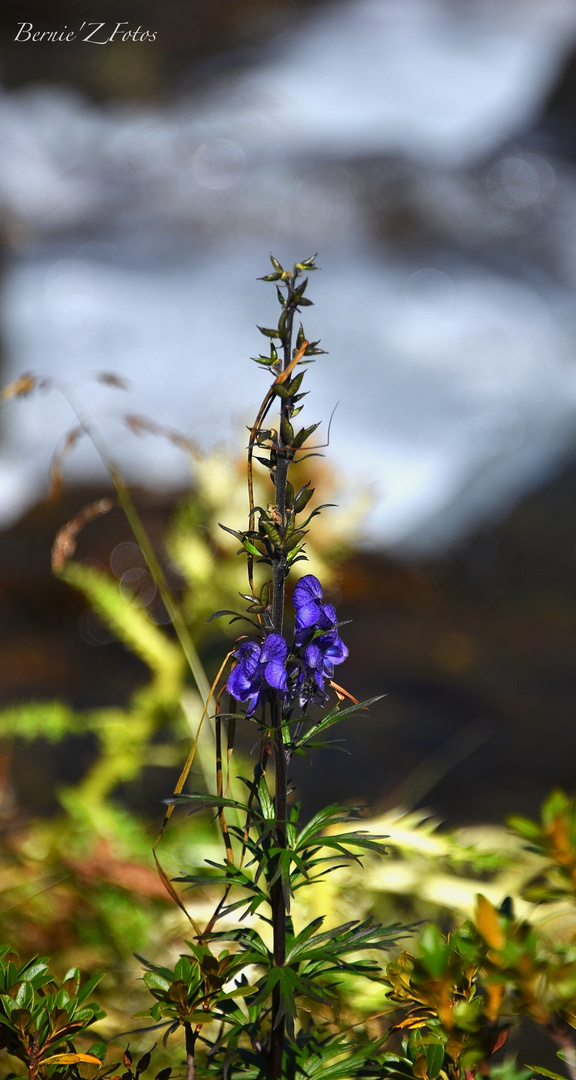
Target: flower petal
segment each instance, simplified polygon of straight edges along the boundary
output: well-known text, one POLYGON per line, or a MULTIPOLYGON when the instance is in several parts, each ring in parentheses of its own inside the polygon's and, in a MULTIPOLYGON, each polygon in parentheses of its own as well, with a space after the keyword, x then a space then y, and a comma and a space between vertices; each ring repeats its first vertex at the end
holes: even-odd
POLYGON ((311 627, 315 627, 322 614, 321 606, 316 601, 312 600, 302 604, 297 610, 295 622, 297 630, 307 629, 311 627))
POLYGON ((255 672, 261 657, 262 646, 254 642, 244 642, 234 654, 239 658, 244 669, 247 675, 251 676, 255 672))
POLYGON ((287 684, 287 675, 283 661, 273 660, 265 666, 264 676, 267 683, 274 689, 281 691, 286 690, 287 684))
POLYGON ((261 658, 262 662, 267 662, 275 660, 283 662, 286 658, 288 654, 288 646, 285 640, 280 634, 272 633, 267 636, 264 641, 261 652, 261 658))
POLYGON ((322 596, 322 588, 320 582, 315 576, 310 574, 302 577, 295 586, 293 597, 293 602, 294 606, 297 610, 312 600, 321 600, 322 596))
POLYGON ((253 714, 262 702, 263 696, 261 687, 252 693, 248 699, 248 707, 246 711, 246 717, 248 718, 253 715, 253 714))
POLYGON ((349 650, 340 638, 336 635, 334 642, 330 643, 324 654, 325 658, 329 658, 333 664, 338 664, 343 662, 349 654, 349 650))
POLYGON ((316 643, 314 643, 307 646, 303 654, 304 661, 308 668, 315 670, 321 668, 323 659, 321 650, 316 643))
POLYGON ((337 620, 336 610, 332 604, 325 604, 321 606, 321 618, 317 624, 322 628, 335 627, 337 620))
POLYGON ((227 691, 235 698, 241 701, 245 701, 251 693, 252 687, 252 680, 247 674, 242 663, 238 663, 229 675, 227 683, 227 691))

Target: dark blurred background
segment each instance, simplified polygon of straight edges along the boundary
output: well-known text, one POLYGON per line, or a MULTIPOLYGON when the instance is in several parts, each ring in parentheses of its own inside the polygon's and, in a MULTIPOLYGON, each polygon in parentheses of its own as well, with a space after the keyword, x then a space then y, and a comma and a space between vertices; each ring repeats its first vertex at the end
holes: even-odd
MULTIPOLYGON (((341 568, 341 614, 350 651, 344 682, 359 697, 388 694, 367 720, 355 718, 344 733, 353 758, 325 751, 311 791, 305 764, 296 780, 310 808, 326 798, 368 798, 375 807, 428 806, 451 823, 500 820, 509 812, 533 813, 553 785, 574 789, 576 658, 575 292, 576 180, 575 172, 576 3, 558 0, 531 3, 449 0, 205 0, 92 5, 32 0, 30 4, 5 3, 0 13, 0 204, 3 244, 0 362, 3 383, 28 370, 75 386, 129 477, 141 486, 145 521, 160 541, 175 495, 187 482, 187 463, 171 448, 132 442, 119 432, 114 406, 80 376, 107 368, 131 379, 130 411, 142 411, 211 445, 221 440, 232 447, 258 396, 245 364, 259 346, 254 324, 267 325, 272 298, 253 279, 266 272, 269 249, 288 263, 319 250, 323 272, 311 281, 315 306, 305 326, 330 352, 310 375, 311 405, 326 421, 339 398, 328 454, 336 469, 370 492, 371 511, 357 551, 341 568), (78 30, 84 20, 104 24, 98 33, 104 43, 14 41, 23 20, 38 31, 78 30), (155 41, 104 41, 119 21, 155 34, 155 41)), ((83 603, 50 577, 49 548, 56 529, 105 486, 97 464, 82 448, 69 461, 69 490, 62 503, 42 504, 49 457, 72 418, 64 402, 47 395, 4 405, 0 452, 0 691, 3 702, 62 697, 80 708, 125 700, 146 672, 120 645, 82 636, 83 603)), ((17 798, 50 812, 51 784, 67 778, 67 765, 57 748, 42 755, 42 785, 33 754, 17 750, 9 769, 17 798)), ((84 540, 84 555, 102 561, 129 533, 115 513, 84 540)))

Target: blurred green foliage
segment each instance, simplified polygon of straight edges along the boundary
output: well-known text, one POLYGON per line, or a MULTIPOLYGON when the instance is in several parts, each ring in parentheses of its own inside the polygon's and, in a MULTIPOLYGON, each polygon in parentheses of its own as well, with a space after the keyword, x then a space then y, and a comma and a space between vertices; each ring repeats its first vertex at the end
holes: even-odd
MULTIPOLYGON (((130 784, 142 777, 149 766, 166 770, 165 796, 169 796, 200 722, 204 702, 192 683, 184 652, 171 627, 154 622, 154 610, 146 607, 113 574, 75 559, 73 549, 67 558, 54 562, 58 577, 82 594, 105 627, 147 666, 149 680, 132 694, 127 704, 76 711, 63 701, 32 701, 9 706, 0 711, 0 732, 5 752, 9 754, 14 738, 31 744, 40 739, 63 744, 73 736, 90 735, 94 741, 92 760, 74 785, 62 786, 57 793, 62 811, 56 818, 22 823, 20 815, 6 819, 0 848, 2 937, 24 952, 50 950, 57 970, 64 971, 73 963, 85 969, 106 968, 107 975, 100 994, 109 1015, 104 1031, 130 1026, 129 1016, 144 1004, 144 990, 133 955, 146 942, 147 957, 178 960, 178 945, 187 926, 184 915, 175 908, 154 867, 151 850, 161 824, 162 808, 156 802, 144 816, 130 805, 130 784)), ((216 635, 220 654, 226 651, 226 635, 233 640, 239 628, 206 623, 216 609, 226 607, 244 584, 234 539, 218 528, 218 522, 245 511, 247 466, 218 451, 194 461, 194 490, 177 505, 165 539, 161 565, 178 578, 178 592, 172 596, 189 637, 209 665, 216 635)), ((362 500, 357 498, 347 513, 316 531, 309 544, 309 564, 328 581, 333 580, 340 561, 350 549, 350 537, 360 515, 362 500)), ((162 839, 162 859, 170 868, 197 865, 220 852, 217 827, 205 818, 197 821, 191 837, 171 821, 162 839)), ((211 784, 214 767, 214 734, 208 721, 202 725, 192 776, 195 787, 211 784)), ((320 459, 311 460, 308 470, 323 502, 334 500, 335 479, 320 459)), ((208 918, 214 903, 206 890, 193 898, 196 915, 208 918)), ((261 501, 268 497, 263 479, 256 476, 256 496, 261 501)))

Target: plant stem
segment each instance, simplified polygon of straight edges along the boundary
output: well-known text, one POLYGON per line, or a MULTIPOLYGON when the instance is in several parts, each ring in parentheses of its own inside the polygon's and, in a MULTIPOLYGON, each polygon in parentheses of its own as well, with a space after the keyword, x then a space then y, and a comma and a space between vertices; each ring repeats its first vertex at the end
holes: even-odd
POLYGON ((28 1048, 29 1064, 28 1080, 36 1080, 38 1072, 39 1060, 39 1051, 38 1034, 35 1029, 32 1036, 32 1045, 28 1048))
MULTIPOLYGON (((282 724, 283 719, 281 702, 277 695, 272 706, 274 737, 273 751, 275 780, 275 844, 280 849, 285 849, 287 844, 287 758, 284 742, 282 724)), ((282 433, 282 421, 289 418, 290 402, 282 398, 281 402, 275 475, 275 501, 277 511, 281 519, 280 528, 284 529, 286 525, 286 488, 289 463, 288 454, 282 433)), ((272 886, 270 896, 272 915, 274 965, 284 966, 286 951, 286 927, 287 907, 282 881, 279 876, 272 886)), ((285 1026, 284 1019, 280 1017, 280 989, 278 984, 273 991, 272 1006, 269 1068, 271 1078, 281 1078, 285 1026)), ((285 554, 283 552, 273 565, 272 630, 281 635, 283 630, 287 565, 285 554)), ((287 368, 291 360, 292 348, 292 331, 295 308, 293 304, 294 279, 292 275, 287 284, 285 331, 283 346, 283 371, 287 368)))
MULTIPOLYGON (((289 419, 290 403, 287 399, 281 398, 280 417, 276 455, 275 484, 275 499, 276 509, 280 517, 280 528, 284 529, 286 525, 286 489, 288 470, 290 461, 282 433, 283 421, 289 419)), ((285 589, 285 580, 287 572, 286 556, 282 554, 273 564, 273 583, 272 620, 274 632, 282 634, 283 628, 285 589)), ((287 369, 292 357, 292 334, 295 306, 293 300, 294 278, 292 275, 287 283, 288 287, 285 309, 286 315, 283 346, 283 371, 287 369)))
POLYGON ((195 1045, 197 1037, 197 1033, 193 1032, 190 1022, 184 1022, 185 1034, 186 1056, 187 1067, 186 1080, 194 1080, 195 1076, 195 1045))
MULTIPOLYGON (((287 811, 287 788, 286 755, 283 743, 282 723, 282 710, 279 700, 274 705, 275 734, 274 739, 275 795, 275 843, 278 848, 285 849, 287 841, 286 829, 287 811)), ((273 940, 273 956, 275 966, 284 966, 286 954, 286 901, 280 875, 271 887, 271 897, 273 940)), ((270 1055, 270 1077, 281 1078, 285 1026, 284 1019, 279 1019, 280 1007, 280 989, 277 984, 273 990, 272 1005, 270 1055)))

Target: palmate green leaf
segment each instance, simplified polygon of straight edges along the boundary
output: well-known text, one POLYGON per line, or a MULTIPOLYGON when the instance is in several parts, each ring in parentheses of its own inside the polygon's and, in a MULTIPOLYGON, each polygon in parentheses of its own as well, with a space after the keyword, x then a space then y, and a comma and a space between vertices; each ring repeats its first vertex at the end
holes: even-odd
POLYGON ((274 830, 275 819, 266 821, 259 815, 253 818, 251 824, 257 832, 256 837, 250 832, 246 833, 245 829, 240 827, 230 825, 229 828, 230 835, 238 840, 253 857, 252 862, 259 861, 263 847, 263 842, 273 834, 274 830))
POLYGON ((350 1080, 354 1077, 381 1077, 385 1074, 377 1063, 369 1060, 371 1055, 375 1053, 379 1045, 378 1041, 374 1040, 357 1049, 356 1044, 343 1042, 338 1043, 333 1047, 327 1047, 325 1052, 316 1052, 305 1061, 305 1068, 297 1075, 308 1078, 319 1077, 323 1080, 350 1080), (333 1057, 337 1057, 341 1060, 328 1064, 333 1057))
MULTIPOLYGON (((241 869, 228 864, 230 870, 224 874, 184 874, 174 880, 180 883, 185 883, 197 887, 212 887, 219 885, 226 887, 234 886, 248 891, 252 896, 246 897, 232 905, 228 905, 226 909, 228 911, 235 907, 240 907, 248 903, 253 904, 255 898, 259 904, 269 902, 268 894, 262 890, 252 878, 241 869)), ((214 865, 217 869, 221 869, 221 865, 208 863, 214 865)))
POLYGON ((373 835, 367 832, 351 832, 338 835, 327 834, 322 839, 322 848, 332 848, 342 856, 350 860, 360 862, 359 856, 348 850, 347 844, 381 855, 390 855, 390 848, 379 842, 387 837, 373 835))
POLYGON ((86 597, 94 611, 126 646, 143 660, 154 673, 173 682, 175 689, 179 686, 184 663, 181 651, 146 615, 144 611, 123 596, 118 582, 109 575, 91 566, 69 560, 59 573, 59 577, 78 590, 86 597))
POLYGON ((287 964, 283 967, 274 966, 269 969, 258 983, 258 992, 252 1000, 253 1005, 262 1004, 270 998, 275 988, 279 988, 279 1008, 277 1013, 278 1021, 285 1019, 287 1032, 289 1039, 294 1039, 294 1021, 297 1015, 297 998, 305 998, 316 1001, 322 1004, 330 1004, 331 1000, 326 990, 318 985, 314 980, 307 978, 287 964))
POLYGON ((313 884, 322 878, 346 866, 346 862, 333 862, 331 857, 307 860, 306 875, 297 876, 296 872, 293 872, 291 882, 292 888, 295 894, 299 890, 313 884), (321 866, 323 867, 315 873, 311 872, 321 866))
POLYGON ((294 868, 291 872, 290 877, 290 887, 292 892, 299 887, 307 882, 310 869, 315 863, 309 859, 301 856, 292 850, 290 853, 291 861, 294 868))
MULTIPOLYGON (((378 701, 383 699, 386 695, 379 695, 342 709, 337 705, 318 722, 306 732, 299 736, 293 743, 294 748, 300 748, 307 744, 311 739, 316 737, 335 724, 368 708, 378 701)), ((297 719, 309 722, 309 717, 301 717, 297 719)))
POLYGON ((238 944, 242 950, 244 964, 254 963, 268 967, 272 965, 272 955, 268 947, 258 932, 253 927, 240 926, 229 930, 213 931, 209 936, 210 940, 221 941, 232 941, 238 944))
POLYGON ((302 1080, 314 1077, 324 1078, 328 1076, 332 1080, 350 1080, 354 1077, 377 1077, 381 1080, 386 1074, 376 1056, 379 1052, 384 1040, 380 1038, 368 1040, 359 1045, 357 1041, 353 1042, 343 1034, 325 1033, 326 1029, 320 1030, 311 1026, 297 1032, 295 1040, 285 1047, 282 1075, 293 1080, 302 1080))
POLYGON ((384 927, 368 919, 361 923, 352 921, 301 940, 300 936, 294 940, 289 959, 302 961, 307 960, 328 959, 332 961, 345 955, 365 949, 387 949, 397 944, 399 937, 405 933, 407 928, 397 924, 384 927))
MULTIPOLYGON (((361 814, 366 808, 362 806, 346 806, 342 804, 334 803, 318 811, 306 824, 300 831, 294 843, 294 848, 298 851, 311 846, 323 845, 328 838, 325 833, 326 829, 337 824, 349 823, 361 820, 361 814)), ((378 840, 383 837, 371 837, 378 840)), ((356 833, 351 835, 364 835, 356 833)))
POLYGON ((287 935, 287 953, 286 957, 287 961, 291 960, 295 954, 295 949, 304 944, 314 937, 316 931, 320 929, 325 920, 325 916, 319 916, 306 925, 298 935, 287 935))
POLYGON ((227 918, 230 913, 234 911, 242 912, 238 918, 243 919, 247 916, 259 913, 259 917, 265 921, 270 922, 270 920, 265 918, 258 910, 264 904, 269 904, 269 899, 267 895, 263 893, 255 893, 252 897, 246 896, 234 902, 225 905, 220 912, 219 919, 227 918))

